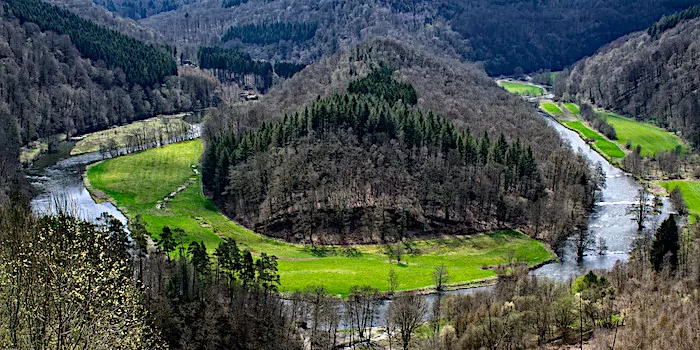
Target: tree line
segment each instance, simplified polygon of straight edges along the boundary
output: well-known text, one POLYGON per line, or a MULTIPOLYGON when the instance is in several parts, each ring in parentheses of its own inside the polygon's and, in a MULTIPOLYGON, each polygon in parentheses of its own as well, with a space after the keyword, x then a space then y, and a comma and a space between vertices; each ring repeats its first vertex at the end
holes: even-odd
POLYGON ((250 74, 254 75, 259 82, 259 86, 260 90, 266 90, 273 85, 273 73, 284 78, 289 78, 304 68, 306 65, 283 62, 269 62, 252 59, 249 54, 241 51, 221 48, 217 47, 200 47, 198 54, 198 58, 200 63, 200 67, 206 69, 212 69, 217 70, 220 80, 226 80, 231 79, 240 83, 244 81, 245 76, 250 74))
POLYGON ((306 41, 314 37, 318 28, 318 23, 301 23, 279 22, 273 22, 273 23, 253 24, 238 26, 231 26, 221 38, 222 43, 234 40, 239 40, 244 43, 252 44, 265 45, 276 43, 282 41, 291 41, 299 43, 306 41))
POLYGON ((166 77, 164 83, 146 87, 129 83, 122 69, 108 69, 102 63, 83 58, 68 36, 40 30, 35 24, 28 22, 20 25, 19 20, 4 16, 0 26, 0 51, 5 58, 0 63, 0 124, 14 136, 3 138, 0 142, 16 149, 31 141, 61 133, 71 136, 104 129, 112 125, 118 125, 159 114, 169 114, 181 111, 198 110, 217 105, 220 99, 219 83, 203 73, 184 66, 179 75, 166 77))
POLYGON ((653 24, 648 28, 647 32, 650 36, 654 38, 658 38, 662 33, 668 30, 677 26, 680 22, 700 17, 700 5, 696 5, 685 10, 669 15, 664 16, 658 21, 653 24))
POLYGON ((37 24, 43 31, 52 31, 70 36, 71 40, 83 57, 105 62, 109 68, 119 68, 123 70, 129 83, 147 86, 164 82, 166 77, 177 74, 176 64, 169 53, 165 50, 124 35, 112 30, 107 29, 57 6, 49 4, 40 0, 12 0, 4 2, 6 9, 23 22, 27 21, 37 24))

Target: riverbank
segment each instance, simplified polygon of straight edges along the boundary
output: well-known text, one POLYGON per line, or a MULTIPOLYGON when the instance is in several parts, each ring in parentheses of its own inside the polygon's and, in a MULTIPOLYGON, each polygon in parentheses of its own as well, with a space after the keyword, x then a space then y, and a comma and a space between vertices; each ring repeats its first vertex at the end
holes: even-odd
POLYGON ((191 169, 198 164, 202 149, 201 142, 197 140, 167 146, 104 161, 89 168, 87 174, 91 187, 101 190, 130 216, 141 215, 153 237, 157 238, 163 227, 180 228, 186 232, 186 242, 194 241, 203 242, 211 253, 223 237, 234 238, 239 245, 257 255, 262 252, 277 256, 281 282, 281 292, 291 292, 304 289, 310 286, 325 285, 331 294, 346 295, 354 285, 369 285, 383 291, 389 290, 388 273, 393 269, 398 278, 401 290, 417 290, 423 293, 431 293, 432 273, 436 267, 445 264, 452 280, 451 289, 473 287, 492 282, 496 275, 495 271, 483 267, 507 264, 509 257, 525 262, 532 267, 556 258, 543 244, 515 231, 502 231, 466 237, 443 237, 413 240, 401 259, 401 264, 390 261, 384 245, 321 246, 314 247, 288 243, 261 236, 227 219, 210 200, 201 194, 201 177, 191 169), (194 183, 178 191, 189 180, 194 178, 194 183), (170 198, 165 206, 159 206, 165 197, 170 198))

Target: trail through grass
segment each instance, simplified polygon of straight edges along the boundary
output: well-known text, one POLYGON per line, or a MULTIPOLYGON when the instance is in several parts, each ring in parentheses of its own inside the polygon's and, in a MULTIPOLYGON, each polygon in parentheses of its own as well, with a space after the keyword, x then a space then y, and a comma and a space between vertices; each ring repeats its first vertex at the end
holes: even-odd
POLYGON ((643 155, 653 155, 659 152, 673 150, 679 146, 684 152, 686 147, 679 137, 668 131, 650 124, 637 121, 611 113, 601 113, 615 129, 618 137, 618 142, 624 145, 629 141, 633 148, 640 144, 643 155))
POLYGON ((499 84, 510 93, 519 95, 532 96, 540 96, 545 94, 545 90, 541 87, 525 83, 514 82, 508 81, 500 81, 499 84))
POLYGON ((494 271, 481 268, 504 263, 509 253, 513 252, 518 259, 532 265, 549 260, 554 257, 543 244, 514 231, 505 231, 465 238, 451 238, 415 241, 415 246, 420 254, 404 256, 405 265, 390 264, 381 245, 361 245, 349 247, 322 247, 314 250, 306 246, 286 243, 263 237, 229 220, 218 212, 213 203, 201 194, 199 176, 193 172, 192 166, 197 164, 202 151, 202 143, 197 140, 154 149, 102 162, 88 168, 88 178, 93 188, 105 192, 131 217, 140 214, 146 222, 148 230, 156 239, 164 226, 184 229, 188 240, 203 241, 211 253, 223 237, 231 237, 255 254, 263 252, 278 256, 282 291, 296 291, 311 285, 324 285, 331 293, 347 295, 353 285, 370 285, 383 290, 388 289, 388 274, 391 269, 396 270, 400 283, 400 289, 417 289, 431 286, 433 269, 443 263, 448 267, 452 283, 467 283, 495 277, 494 271), (165 209, 156 209, 157 203, 190 178, 195 178, 194 183, 167 203, 165 209))

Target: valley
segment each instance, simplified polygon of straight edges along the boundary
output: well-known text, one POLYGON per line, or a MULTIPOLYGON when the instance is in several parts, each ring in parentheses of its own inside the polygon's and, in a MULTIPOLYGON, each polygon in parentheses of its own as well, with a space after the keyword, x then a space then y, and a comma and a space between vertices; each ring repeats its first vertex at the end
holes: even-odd
POLYGON ((53 349, 421 350, 600 349, 696 349, 700 308, 700 104, 697 98, 700 18, 700 0, 582 1, 396 0, 3 0, 0 9, 0 348, 53 349))

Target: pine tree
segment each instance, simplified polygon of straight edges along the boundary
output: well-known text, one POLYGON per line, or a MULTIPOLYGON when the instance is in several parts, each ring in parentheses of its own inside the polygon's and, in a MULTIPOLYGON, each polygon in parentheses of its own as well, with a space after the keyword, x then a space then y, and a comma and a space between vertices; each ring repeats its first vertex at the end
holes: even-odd
POLYGON ((677 267, 678 261, 678 253, 680 248, 679 241, 679 232, 674 215, 670 215, 661 225, 657 230, 651 246, 650 258, 652 265, 656 271, 661 271, 667 264, 673 271, 677 267))

